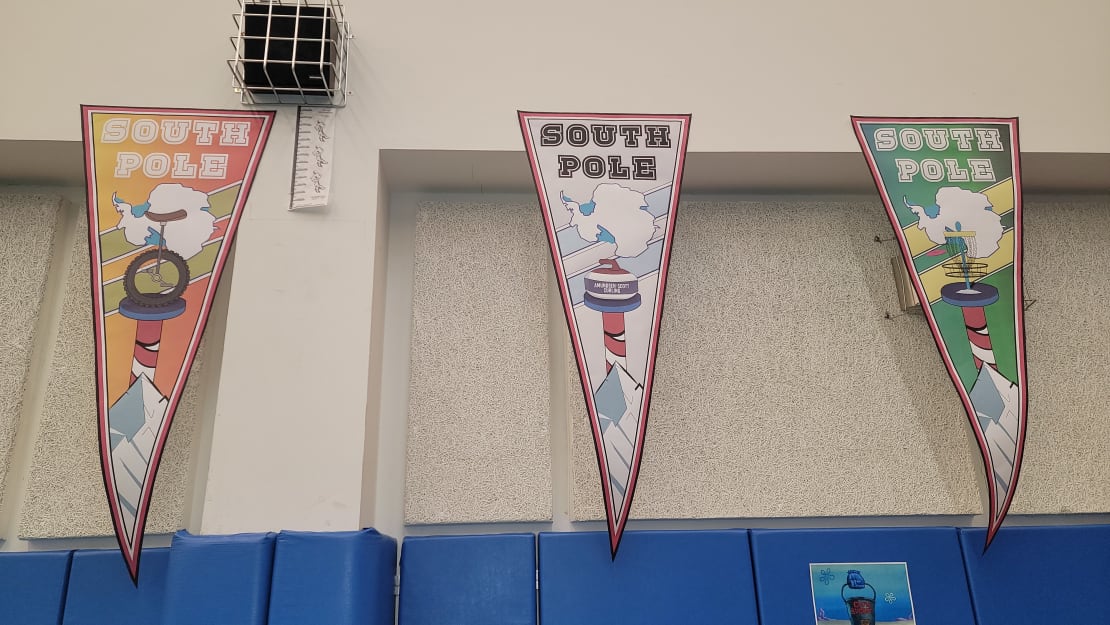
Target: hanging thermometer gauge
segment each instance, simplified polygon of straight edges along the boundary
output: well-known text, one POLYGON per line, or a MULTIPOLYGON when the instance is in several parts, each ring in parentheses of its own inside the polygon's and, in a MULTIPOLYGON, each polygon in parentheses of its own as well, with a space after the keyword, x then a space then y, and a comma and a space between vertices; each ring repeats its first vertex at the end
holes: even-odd
POLYGON ((298 110, 290 209, 295 209, 326 206, 329 202, 332 168, 334 140, 335 107, 323 107, 300 106, 298 110))

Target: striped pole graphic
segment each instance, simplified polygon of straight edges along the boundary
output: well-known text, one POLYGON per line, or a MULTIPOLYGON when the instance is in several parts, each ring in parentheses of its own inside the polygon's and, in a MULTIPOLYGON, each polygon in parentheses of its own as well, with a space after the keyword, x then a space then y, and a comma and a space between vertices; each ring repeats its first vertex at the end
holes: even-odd
POLYGON ((627 347, 625 337, 625 313, 638 308, 641 302, 636 276, 620 267, 616 259, 600 259, 599 263, 600 267, 592 271, 586 276, 584 302, 588 308, 601 312, 607 373, 611 371, 615 364, 627 369, 627 347))
POLYGON ((978 369, 985 363, 997 370, 997 363, 993 351, 985 314, 985 309, 981 307, 963 307, 962 312, 976 368, 978 369))
POLYGON ((121 316, 136 321, 136 330, 129 384, 133 384, 142 374, 153 382, 158 362, 163 331, 163 322, 181 315, 186 310, 186 301, 180 298, 159 306, 146 306, 135 302, 129 296, 120 301, 118 310, 121 316))
POLYGON ((157 363, 163 325, 161 320, 139 320, 136 324, 136 335, 130 383, 134 383, 140 374, 145 374, 147 378, 153 380, 157 363))
POLYGON ((623 313, 602 313, 606 366, 606 372, 610 372, 614 364, 618 364, 627 369, 626 355, 627 356, 625 337, 625 322, 623 313))
POLYGON ((986 316, 985 307, 997 301, 999 296, 997 289, 989 284, 979 283, 966 284, 962 282, 947 284, 941 288, 941 296, 942 300, 961 309, 973 359, 977 370, 981 369, 984 363, 997 371, 997 362, 992 347, 986 316))

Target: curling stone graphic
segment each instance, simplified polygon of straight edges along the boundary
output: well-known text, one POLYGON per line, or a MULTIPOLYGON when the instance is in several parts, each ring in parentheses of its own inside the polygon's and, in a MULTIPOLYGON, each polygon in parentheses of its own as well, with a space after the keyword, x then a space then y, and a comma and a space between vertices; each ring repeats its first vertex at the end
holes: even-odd
POLYGON ((841 595, 847 609, 852 625, 875 625, 875 601, 877 593, 873 587, 865 581, 859 570, 848 570, 846 582, 842 587, 841 595), (871 589, 869 598, 865 589, 871 589))

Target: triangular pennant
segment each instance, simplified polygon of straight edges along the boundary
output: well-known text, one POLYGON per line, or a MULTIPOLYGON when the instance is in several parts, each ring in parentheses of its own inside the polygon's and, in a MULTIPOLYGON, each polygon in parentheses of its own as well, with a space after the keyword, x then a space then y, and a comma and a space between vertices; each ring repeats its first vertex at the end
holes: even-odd
POLYGON ((630 512, 643 451, 668 268, 690 122, 690 115, 574 114, 519 112, 519 119, 536 187, 593 434, 610 537, 611 554, 615 557, 630 512))
POLYGON ((895 232, 910 277, 945 366, 957 390, 977 440, 984 463, 989 499, 987 547, 1000 527, 1012 502, 1020 471, 1026 430, 1028 401, 1023 316, 1022 255, 1022 197, 1017 124, 1016 118, 887 118, 853 117, 854 128, 895 232))
POLYGON ((201 337, 275 113, 271 112, 82 106, 87 187, 100 458, 115 534, 133 580, 137 578, 144 530, 159 461, 201 337))

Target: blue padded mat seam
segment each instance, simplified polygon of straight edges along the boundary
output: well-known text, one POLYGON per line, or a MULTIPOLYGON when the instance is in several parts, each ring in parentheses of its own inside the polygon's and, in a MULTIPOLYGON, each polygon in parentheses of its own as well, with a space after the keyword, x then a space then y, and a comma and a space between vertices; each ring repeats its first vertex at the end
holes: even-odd
POLYGON ((752 540, 752 533, 749 528, 744 530, 748 542, 749 562, 752 574, 752 586, 757 622, 762 622, 763 616, 760 600, 759 578, 756 570, 754 546, 752 540))
POLYGON ((541 532, 536 532, 536 545, 534 559, 535 569, 536 567, 535 576, 536 598, 535 602, 536 608, 536 624, 542 625, 542 621, 541 617, 542 613, 542 594, 539 592, 540 580, 541 560, 540 537, 541 532))
POLYGON ((267 550, 268 557, 269 583, 265 584, 266 592, 266 596, 264 600, 260 602, 262 606, 261 610, 263 617, 261 623, 269 623, 270 604, 272 597, 272 584, 277 537, 275 535, 273 540, 270 541, 270 549, 267 550))
POLYGON ((972 610, 972 614, 975 620, 976 625, 979 625, 982 621, 974 592, 972 588, 972 580, 971 571, 968 566, 969 560, 965 548, 964 541, 960 539, 965 528, 956 528, 957 536, 957 542, 959 546, 961 559, 965 574, 965 582, 972 610))
POLYGON ((56 625, 62 625, 64 620, 64 615, 68 598, 68 589, 72 567, 73 557, 73 551, 69 551, 66 566, 65 574, 63 578, 61 594, 61 608, 58 613, 57 621, 56 625))
POLYGON ((530 533, 532 540, 532 555, 533 581, 532 586, 533 590, 534 622, 536 625, 540 625, 540 604, 539 581, 539 538, 538 533, 530 533))

